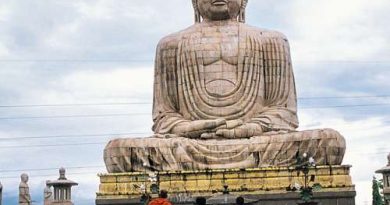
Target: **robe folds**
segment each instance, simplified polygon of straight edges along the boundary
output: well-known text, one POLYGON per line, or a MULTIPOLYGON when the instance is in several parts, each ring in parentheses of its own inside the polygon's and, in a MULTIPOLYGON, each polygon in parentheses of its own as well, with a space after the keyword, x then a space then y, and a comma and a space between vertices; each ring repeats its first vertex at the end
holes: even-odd
POLYGON ((276 134, 253 137, 249 139, 217 140, 200 140, 177 137, 168 139, 160 138, 114 139, 110 141, 106 147, 104 154, 104 158, 108 172, 113 173, 119 173, 137 171, 174 171, 214 169, 253 168, 287 166, 291 166, 296 164, 297 160, 296 156, 305 153, 313 157, 316 161, 316 165, 341 165, 346 148, 345 140, 338 132, 331 129, 324 129, 322 130, 310 130, 299 132, 293 132, 285 134, 276 134))
POLYGON ((208 73, 203 62, 208 57, 203 54, 208 48, 202 44, 207 43, 208 38, 202 38, 205 29, 198 24, 188 29, 167 37, 160 42, 157 49, 155 68, 153 119, 154 123, 153 132, 160 134, 169 134, 173 127, 180 122, 223 118, 227 120, 235 120, 239 119, 245 122, 252 122, 260 124, 265 131, 274 131, 278 130, 291 131, 298 127, 296 93, 288 41, 283 35, 277 32, 262 30, 250 27, 244 24, 238 24, 239 33, 238 40, 238 63, 235 73, 235 87, 230 92, 218 95, 208 92, 205 77, 208 73))

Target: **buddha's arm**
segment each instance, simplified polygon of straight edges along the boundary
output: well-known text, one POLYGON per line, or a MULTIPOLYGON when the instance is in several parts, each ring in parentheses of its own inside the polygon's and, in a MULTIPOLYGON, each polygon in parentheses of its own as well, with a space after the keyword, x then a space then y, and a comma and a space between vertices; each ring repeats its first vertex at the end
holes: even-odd
POLYGON ((261 126, 264 132, 275 131, 293 131, 298 127, 297 110, 297 104, 295 84, 294 76, 292 66, 289 44, 287 38, 282 34, 275 32, 265 41, 265 45, 263 45, 264 63, 264 107, 262 111, 249 122, 255 123, 261 126))
POLYGON ((177 70, 175 66, 175 54, 178 49, 168 47, 166 40, 161 40, 157 47, 155 63, 154 80, 154 88, 153 111, 153 131, 158 134, 170 134, 173 127, 180 123, 187 122, 177 111, 178 104, 177 97, 177 86, 172 82, 175 82, 177 78, 176 73, 177 70))

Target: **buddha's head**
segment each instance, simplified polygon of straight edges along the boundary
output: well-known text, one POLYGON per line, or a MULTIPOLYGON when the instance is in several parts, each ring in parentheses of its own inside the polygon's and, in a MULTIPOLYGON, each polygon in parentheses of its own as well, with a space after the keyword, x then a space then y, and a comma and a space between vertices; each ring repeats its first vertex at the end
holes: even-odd
POLYGON ((195 12, 195 16, 196 22, 201 22, 201 17, 206 21, 217 21, 233 19, 234 20, 238 20, 241 22, 245 22, 245 10, 248 0, 192 0, 195 12))

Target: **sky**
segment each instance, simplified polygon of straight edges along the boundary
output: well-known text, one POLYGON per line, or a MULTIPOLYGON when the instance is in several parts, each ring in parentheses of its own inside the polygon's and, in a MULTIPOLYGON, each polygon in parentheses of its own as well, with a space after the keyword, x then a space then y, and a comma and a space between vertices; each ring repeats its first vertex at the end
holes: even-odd
MULTIPOLYGON (((153 64, 156 44, 163 37, 193 24, 193 11, 189 0, 0 0, 0 181, 4 187, 4 204, 16 204, 20 173, 27 172, 30 176, 30 186, 33 199, 38 205, 42 200, 45 181, 58 178, 58 168, 67 167, 67 177, 80 183, 74 190, 74 199, 77 205, 94 205, 95 192, 99 189, 97 173, 104 173, 103 150, 108 140, 119 136, 142 137, 150 135, 152 122, 151 113, 153 85, 153 64)), ((247 11, 247 23, 254 26, 280 31, 288 37, 290 42, 298 95, 300 130, 331 127, 341 132, 347 140, 347 152, 343 163, 352 165, 352 176, 357 192, 356 205, 371 204, 371 181, 375 171, 387 164, 386 157, 390 149, 388 142, 390 131, 390 45, 390 29, 388 22, 390 18, 390 0, 291 0, 287 1, 263 0, 249 0, 247 11)))

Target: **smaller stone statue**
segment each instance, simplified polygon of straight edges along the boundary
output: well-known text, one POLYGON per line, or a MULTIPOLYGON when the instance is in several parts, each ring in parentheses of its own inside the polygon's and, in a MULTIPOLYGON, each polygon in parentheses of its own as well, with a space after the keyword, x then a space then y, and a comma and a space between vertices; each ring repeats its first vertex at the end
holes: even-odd
POLYGON ((30 194, 29 189, 29 187, 27 183, 29 179, 28 175, 24 173, 21 176, 21 181, 19 187, 19 205, 31 205, 32 203, 30 194))
POLYGON ((48 183, 51 181, 47 180, 46 182, 46 186, 44 190, 44 205, 51 205, 51 203, 53 200, 53 193, 51 189, 51 185, 48 183))
POLYGON ((59 180, 67 180, 67 178, 65 176, 66 171, 65 168, 63 168, 63 167, 59 169, 59 173, 60 175, 59 180))
POLYGON ((388 159, 388 166, 390 166, 390 154, 389 152, 388 159))
POLYGON ((0 181, 0 205, 2 205, 2 191, 3 187, 0 181))

